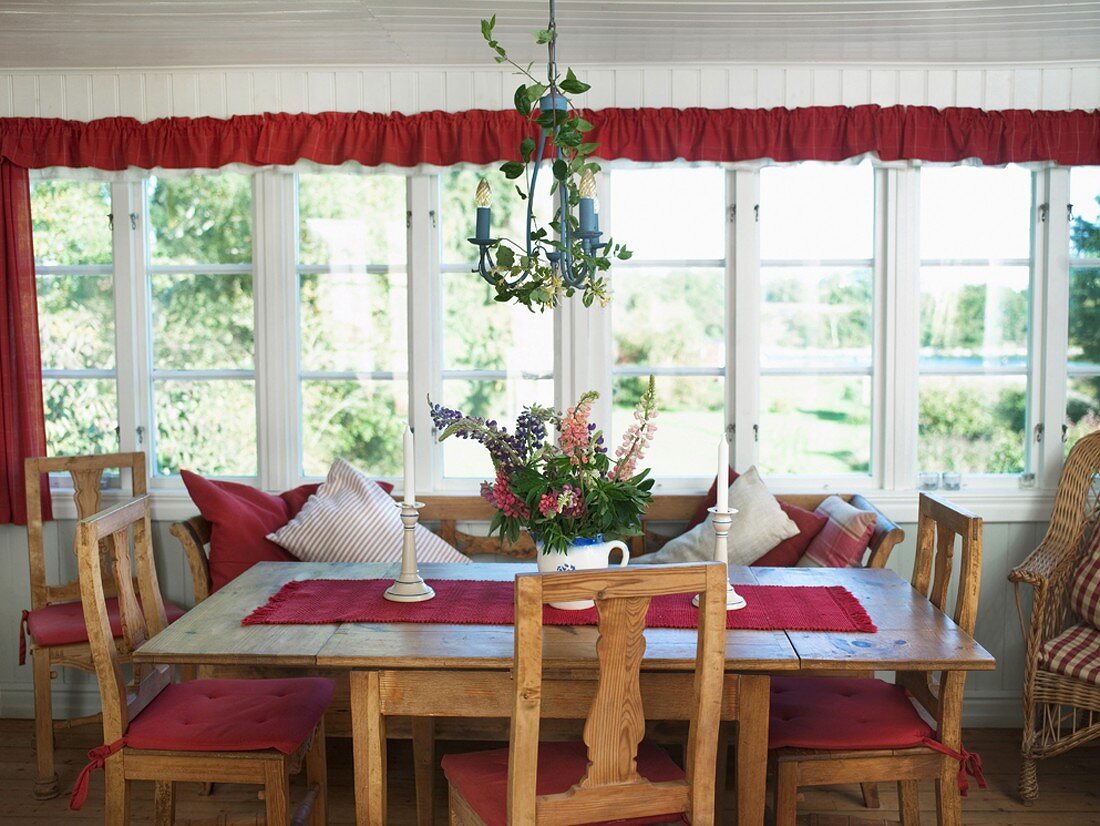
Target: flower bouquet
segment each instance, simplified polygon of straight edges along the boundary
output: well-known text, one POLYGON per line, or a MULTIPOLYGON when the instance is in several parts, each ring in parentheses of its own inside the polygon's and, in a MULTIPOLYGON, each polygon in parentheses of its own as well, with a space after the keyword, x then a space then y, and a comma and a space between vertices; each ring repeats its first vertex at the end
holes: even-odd
POLYGON ((532 534, 544 554, 555 552, 565 553, 573 546, 602 542, 605 534, 621 537, 641 534, 641 519, 652 496, 648 468, 635 472, 655 432, 656 404, 653 377, 635 408, 634 418, 613 458, 609 457, 602 432, 589 419, 597 392, 587 392, 563 414, 536 404, 525 408, 518 417, 513 432, 495 423, 429 402, 440 442, 452 436, 478 441, 489 451, 496 473, 494 482, 482 482, 481 493, 496 509, 489 530, 514 543, 524 528, 532 534), (556 439, 548 438, 550 426, 558 433, 556 439))

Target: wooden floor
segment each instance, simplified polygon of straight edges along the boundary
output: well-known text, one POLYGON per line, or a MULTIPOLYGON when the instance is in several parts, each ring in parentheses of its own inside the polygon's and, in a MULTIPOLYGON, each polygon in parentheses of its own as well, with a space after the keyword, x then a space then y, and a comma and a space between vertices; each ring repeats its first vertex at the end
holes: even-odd
MULTIPOLYGON (((1014 796, 1018 763, 1018 732, 1007 730, 973 730, 965 736, 967 747, 982 754, 990 789, 974 789, 964 803, 965 824, 1001 824, 1017 826, 1100 826, 1100 745, 1081 749, 1040 765, 1040 800, 1031 807, 1022 806, 1014 796)), ((95 774, 86 806, 79 814, 67 810, 67 796, 43 802, 33 799, 34 760, 30 720, 0 720, 0 824, 51 824, 102 823, 103 774, 95 774)), ((218 786, 212 796, 201 796, 197 785, 182 785, 178 791, 177 824, 262 824, 262 804, 257 800, 256 787, 218 786)), ((807 789, 800 807, 800 823, 816 826, 840 826, 890 823, 896 819, 894 788, 882 786, 882 810, 874 811, 864 809, 857 788, 807 789)), ((329 739, 330 824, 354 823, 350 745, 347 740, 329 739)), ((408 743, 396 742, 390 747, 390 823, 414 824, 411 752, 408 743)), ((99 744, 97 727, 87 726, 59 735, 59 773, 66 790, 85 761, 86 750, 99 744)), ((136 784, 134 824, 151 822, 152 784, 136 784)), ((922 789, 923 823, 936 822, 930 786, 922 789)), ((446 823, 445 781, 437 780, 437 823, 446 823)), ((471 750, 482 746, 443 743, 440 750, 471 750)), ((296 800, 303 789, 298 785, 291 788, 296 800)))

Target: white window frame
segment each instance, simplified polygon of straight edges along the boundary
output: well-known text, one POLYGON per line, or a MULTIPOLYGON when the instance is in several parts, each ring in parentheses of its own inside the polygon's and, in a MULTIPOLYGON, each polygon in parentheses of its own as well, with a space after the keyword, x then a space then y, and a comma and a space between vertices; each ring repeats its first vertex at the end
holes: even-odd
MULTIPOLYGON (((874 352, 871 477, 861 486, 861 477, 788 477, 769 480, 775 490, 862 490, 898 519, 906 520, 915 500, 919 301, 919 163, 875 164, 874 352)), ((1032 297, 1028 462, 1037 475, 1037 490, 1019 490, 1016 477, 966 477, 962 492, 949 495, 991 518, 1015 521, 1046 518, 1062 462, 1060 427, 1064 416, 1067 376, 1068 273, 1070 266, 1094 264, 1068 258, 1069 168, 1037 166, 1034 170, 1032 297), (1046 423, 1045 438, 1036 442, 1034 426, 1046 423)), ((301 425, 297 335, 286 335, 298 329, 296 188, 294 171, 263 169, 253 173, 253 292, 255 312, 255 360, 258 477, 246 480, 268 490, 283 490, 305 481, 300 475, 301 425)), ((435 441, 425 397, 441 398, 441 251, 439 227, 440 175, 415 171, 407 174, 408 381, 412 424, 417 441, 416 469, 423 493, 473 493, 478 480, 442 478, 441 446, 435 441)), ((757 459, 754 431, 759 403, 759 229, 755 218, 760 176, 756 168, 726 170, 726 424, 734 466, 743 471, 757 459)), ((145 450, 152 469, 151 318, 146 259, 145 175, 103 175, 111 184, 112 210, 116 216, 138 215, 133 229, 129 220, 114 221, 113 241, 119 441, 120 451, 145 450)), ((611 310, 586 309, 574 298, 554 314, 555 398, 561 407, 588 388, 599 390, 598 421, 609 421, 611 381, 611 310)), ((156 519, 182 518, 195 512, 177 477, 151 479, 156 519)), ((703 492, 711 480, 660 478, 655 489, 661 492, 703 492)), ((614 224, 614 196, 606 174, 599 181, 602 211, 609 228, 614 224)), ((72 509, 63 491, 56 498, 59 516, 72 509)), ((56 177, 89 178, 86 172, 56 177)))

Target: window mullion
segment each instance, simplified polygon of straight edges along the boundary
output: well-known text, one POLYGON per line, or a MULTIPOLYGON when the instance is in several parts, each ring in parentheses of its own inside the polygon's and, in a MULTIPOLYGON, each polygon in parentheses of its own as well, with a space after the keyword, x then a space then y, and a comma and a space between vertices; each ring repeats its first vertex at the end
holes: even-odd
POLYGON ((294 486, 300 478, 300 429, 298 425, 297 354, 297 336, 286 333, 297 330, 297 291, 295 270, 297 233, 293 174, 268 170, 256 174, 253 179, 253 233, 252 268, 255 330, 254 361, 256 378, 257 448, 259 484, 264 489, 281 490, 294 486))
POLYGON ((731 458, 736 470, 743 472, 758 461, 760 334, 760 271, 758 211, 759 199, 759 171, 738 171, 727 173, 727 263, 727 332, 726 341, 727 383, 727 435, 730 425, 734 425, 731 458))
POLYGON ((439 175, 413 175, 407 181, 408 365, 409 419, 416 438, 415 466, 418 492, 428 492, 440 489, 442 473, 442 448, 436 441, 426 400, 428 396, 438 401, 442 399, 441 353, 442 323, 440 272, 441 247, 439 229, 440 212, 439 175))
MULTIPOLYGON (((1045 221, 1036 223, 1033 276, 1033 295, 1031 325, 1031 373, 1032 389, 1029 395, 1030 422, 1044 423, 1044 438, 1036 444, 1033 427, 1028 435, 1036 460, 1031 467, 1041 488, 1057 488, 1064 453, 1062 427, 1066 420, 1066 402, 1068 375, 1069 243, 1070 222, 1068 214, 1070 169, 1059 167, 1035 174, 1038 184, 1036 191, 1045 194, 1043 201, 1048 205, 1045 221)), ((1038 196, 1033 214, 1038 222, 1038 196)))
POLYGON ((911 489, 915 484, 917 469, 917 444, 919 421, 920 273, 920 250, 919 229, 920 207, 919 171, 913 167, 886 171, 892 186, 888 187, 885 247, 885 288, 883 298, 886 358, 882 364, 884 394, 882 408, 884 487, 892 489, 911 489))
POLYGON ((149 306, 145 278, 145 248, 144 229, 147 219, 142 182, 123 182, 111 184, 112 212, 115 216, 126 216, 126 220, 114 220, 112 234, 116 343, 116 373, 118 404, 119 447, 121 451, 144 451, 147 455, 147 468, 153 468, 152 454, 154 444, 150 434, 151 400, 149 389, 149 306), (137 214, 136 229, 128 217, 132 214, 137 214))

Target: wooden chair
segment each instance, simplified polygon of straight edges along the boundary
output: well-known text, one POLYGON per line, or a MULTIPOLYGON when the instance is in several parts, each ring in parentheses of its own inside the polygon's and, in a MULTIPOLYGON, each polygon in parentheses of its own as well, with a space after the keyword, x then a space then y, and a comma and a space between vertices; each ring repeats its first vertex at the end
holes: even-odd
MULTIPOLYGON (((498 807, 509 823, 584 823, 687 813, 695 824, 713 824, 718 733, 723 701, 725 620, 725 566, 710 563, 656 569, 527 574, 516 577, 515 669, 508 690, 513 698, 509 749, 446 756, 442 764, 450 784, 450 823, 484 823, 485 805, 498 807), (653 595, 703 592, 692 698, 666 696, 653 707, 648 691, 644 710, 640 668, 645 650, 644 629, 647 609, 653 595), (542 638, 543 605, 548 601, 595 599, 599 614, 598 675, 544 673, 542 638), (683 772, 661 749, 643 740, 646 713, 676 703, 691 716, 683 772), (539 744, 541 716, 582 717, 587 713, 583 742, 539 744)), ((420 685, 420 676, 385 672, 366 675, 371 710, 369 759, 384 759, 384 716, 413 693, 403 679, 420 685)), ((469 694, 497 691, 508 684, 506 674, 502 683, 469 694)), ((384 790, 371 788, 371 796, 384 798, 384 790)))
POLYGON ((134 666, 132 686, 123 681, 120 651, 130 652, 168 625, 150 544, 148 497, 141 497, 81 520, 76 533, 81 600, 102 702, 105 745, 89 752, 90 761, 74 785, 70 808, 81 808, 92 770, 106 768, 105 822, 111 826, 129 823, 131 780, 155 781, 155 823, 164 825, 174 821, 174 782, 230 782, 263 785, 267 825, 290 824, 289 776, 305 764, 310 789, 293 823, 327 823, 324 713, 334 691, 330 680, 315 678, 279 680, 196 680, 173 684, 171 666, 134 666), (108 615, 106 592, 112 588, 117 595, 123 634, 116 644, 108 615))
MULTIPOLYGON (((57 797, 59 783, 54 764, 54 735, 57 730, 99 721, 100 715, 53 721, 51 684, 55 668, 64 666, 90 672, 94 669, 81 609, 79 584, 76 578, 64 584, 50 584, 47 578, 41 505, 42 479, 48 473, 68 472, 71 477, 78 518, 90 516, 100 510, 102 477, 105 470, 116 469, 130 471, 135 497, 146 492, 145 456, 141 452, 88 456, 29 458, 25 460, 28 544, 31 609, 24 612, 21 631, 31 637, 30 653, 33 665, 37 770, 35 796, 40 799, 57 797)), ((182 609, 166 602, 170 620, 182 615, 182 609)), ((118 623, 113 590, 108 590, 116 631, 118 623)), ((26 648, 23 635, 20 648, 20 663, 25 662, 26 648)))
MULTIPOLYGON (((984 786, 979 758, 965 751, 961 743, 961 711, 965 672, 898 671, 895 684, 867 678, 773 678, 770 735, 776 779, 775 802, 776 826, 795 825, 798 787, 847 783, 898 782, 902 826, 919 824, 918 780, 929 779, 936 781, 938 821, 946 826, 961 825, 960 789, 965 789, 967 771, 984 786), (906 691, 934 723, 931 727, 906 695, 906 691)), ((920 494, 916 557, 911 581, 914 589, 946 614, 957 538, 961 540, 958 580, 952 618, 967 635, 974 632, 981 577, 982 519, 936 496, 920 494)))
POLYGON ((1037 762, 1100 737, 1100 685, 1052 671, 1044 666, 1045 657, 1076 622, 1069 608, 1070 585, 1092 535, 1100 526, 1100 430, 1082 437, 1071 450, 1062 471, 1049 526, 1042 542, 1008 577, 1016 586, 1017 603, 1026 649, 1024 681, 1024 717, 1019 794, 1026 803, 1038 797, 1037 762), (1029 623, 1022 605, 1019 584, 1026 583, 1034 589, 1029 623))

